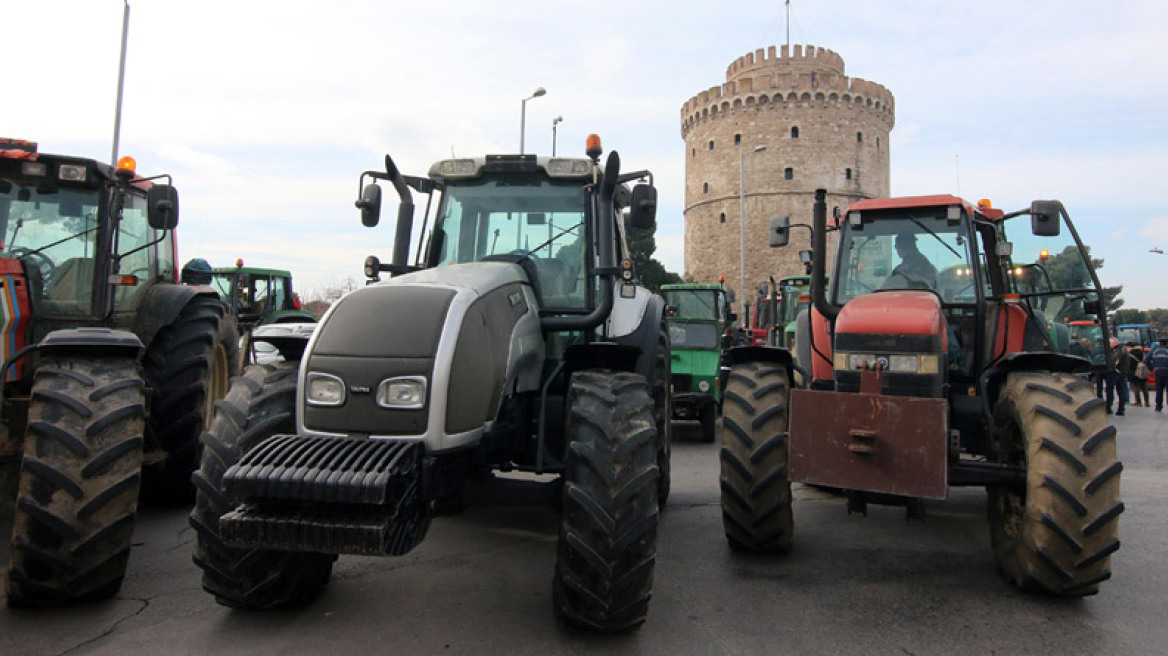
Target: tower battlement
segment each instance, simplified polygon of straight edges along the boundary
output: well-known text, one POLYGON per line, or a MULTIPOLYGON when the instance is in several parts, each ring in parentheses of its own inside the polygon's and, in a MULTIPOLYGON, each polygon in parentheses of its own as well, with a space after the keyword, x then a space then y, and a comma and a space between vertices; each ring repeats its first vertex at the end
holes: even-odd
POLYGON ((895 104, 893 94, 881 84, 844 75, 845 66, 843 58, 833 51, 823 48, 796 45, 792 48, 771 46, 739 57, 727 69, 726 82, 698 93, 683 104, 681 109, 682 135, 686 135, 695 122, 716 116, 735 107, 768 104, 780 106, 852 106, 879 114, 890 130, 894 122, 895 104))
POLYGON ((804 66, 812 66, 833 71, 841 75, 845 73, 844 59, 836 52, 821 47, 797 45, 792 47, 784 46, 771 46, 765 50, 761 48, 740 57, 728 66, 726 75, 727 81, 733 80, 736 76, 766 67, 783 66, 793 67, 804 66))

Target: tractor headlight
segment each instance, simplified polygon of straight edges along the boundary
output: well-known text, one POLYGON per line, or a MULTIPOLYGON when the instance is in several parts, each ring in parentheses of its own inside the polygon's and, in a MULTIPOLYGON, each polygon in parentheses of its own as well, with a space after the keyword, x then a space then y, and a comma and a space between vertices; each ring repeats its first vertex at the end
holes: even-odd
POLYGON ((308 374, 306 385, 306 401, 309 405, 322 406, 338 406, 343 404, 345 400, 345 384, 339 377, 327 374, 313 372, 308 374))
POLYGON ((710 390, 710 385, 709 381, 703 380, 698 383, 698 388, 700 392, 704 393, 708 393, 710 390))
POLYGON ((377 391, 376 402, 379 406, 392 409, 419 409, 423 407, 425 402, 427 382, 425 377, 394 377, 381 382, 377 391))
POLYGON ((878 354, 837 352, 833 356, 833 367, 838 370, 853 370, 879 367, 886 371, 899 373, 920 374, 934 375, 940 373, 940 356, 936 354, 896 354, 882 355, 878 354))

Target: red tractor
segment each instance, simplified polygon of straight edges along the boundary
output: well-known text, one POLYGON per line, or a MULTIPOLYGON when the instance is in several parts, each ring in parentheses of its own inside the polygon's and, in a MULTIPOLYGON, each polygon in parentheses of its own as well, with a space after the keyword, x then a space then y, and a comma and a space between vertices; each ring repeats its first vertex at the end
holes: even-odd
POLYGON ((235 331, 213 289, 177 284, 174 231, 178 218, 178 196, 168 177, 139 178, 132 158, 122 158, 116 168, 90 159, 39 153, 35 143, 0 138, 0 378, 0 475, 9 496, 15 486, 11 559, 7 571, 7 605, 38 606, 109 597, 119 590, 129 557, 140 490, 143 499, 185 503, 195 498, 191 476, 200 458, 199 436, 209 423, 215 399, 223 396, 237 351, 235 331))
MULTIPOLYGON (((1116 458, 1116 434, 1085 376, 1092 364, 1052 338, 1047 317, 1098 321, 1105 335, 1107 327, 1100 284, 1065 208, 1057 201, 1034 201, 1027 210, 1009 213, 947 195, 865 200, 852 204, 828 226, 824 189, 817 192, 814 210, 810 381, 806 389, 791 390, 792 366, 789 351, 749 347, 730 351, 731 372, 725 393, 721 480, 725 532, 732 547, 750 551, 786 551, 792 540, 791 481, 843 490, 850 510, 865 512, 869 503, 901 504, 920 517, 924 500, 946 498, 952 486, 985 486, 992 544, 1001 570, 1017 587, 1071 596, 1090 595, 1110 576, 1110 555, 1118 549, 1117 520, 1124 508, 1118 487, 1122 465, 1116 458), (838 247, 830 287, 826 283, 826 231, 839 230, 838 247), (1020 217, 1030 217, 1028 229, 1017 231, 1020 217)), ((772 245, 786 245, 788 227, 778 224, 772 233, 772 245)))

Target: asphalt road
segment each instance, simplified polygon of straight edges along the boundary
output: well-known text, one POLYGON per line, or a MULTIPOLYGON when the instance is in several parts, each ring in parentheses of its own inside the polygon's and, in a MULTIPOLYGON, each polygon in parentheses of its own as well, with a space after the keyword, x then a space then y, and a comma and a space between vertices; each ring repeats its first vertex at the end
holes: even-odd
MULTIPOLYGON (((426 542, 401 559, 341 557, 325 594, 309 607, 269 612, 234 611, 216 604, 200 587, 200 573, 190 560, 194 537, 183 510, 143 509, 125 584, 115 600, 73 607, 32 611, 0 610, 0 654, 209 654, 456 653, 777 654, 1162 654, 1168 652, 1168 504, 1168 414, 1133 407, 1126 417, 1115 417, 1125 469, 1122 487, 1127 510, 1120 520, 1121 549, 1113 558, 1113 577, 1094 598, 1066 599, 1020 593, 999 577, 990 548, 983 489, 956 489, 948 501, 928 503, 926 522, 906 522, 903 509, 871 506, 868 516, 848 515, 841 499, 810 488, 796 488, 794 551, 784 556, 743 556, 730 551, 723 536, 719 508, 717 446, 697 442, 697 424, 678 424, 672 496, 660 524, 654 594, 647 623, 630 635, 598 637, 570 634, 557 629, 550 609, 558 518, 548 502, 550 485, 505 479, 489 487, 486 502, 456 517, 436 519, 426 542)), ((11 505, 0 509, 0 535, 10 532, 11 505)), ((7 540, 0 547, 0 563, 8 563, 7 540)))

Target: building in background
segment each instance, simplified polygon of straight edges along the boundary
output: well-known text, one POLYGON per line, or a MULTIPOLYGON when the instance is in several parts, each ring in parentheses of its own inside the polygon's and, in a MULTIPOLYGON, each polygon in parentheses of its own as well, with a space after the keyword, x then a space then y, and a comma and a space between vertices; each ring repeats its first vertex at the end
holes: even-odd
POLYGON ((878 83, 846 76, 843 57, 828 49, 796 45, 760 49, 737 59, 727 69, 726 82, 694 95, 681 109, 681 132, 686 145, 685 237, 685 277, 696 282, 716 281, 722 275, 736 287, 740 285, 741 204, 745 206, 745 234, 746 290, 739 290, 743 299, 753 298, 756 286, 769 278, 804 272, 797 251, 809 248, 809 230, 794 228, 788 248, 770 250, 766 233, 771 217, 786 214, 793 223, 810 224, 814 190, 826 188, 829 208, 836 205, 842 210, 854 200, 890 195, 889 134, 895 122, 892 92, 878 83))

